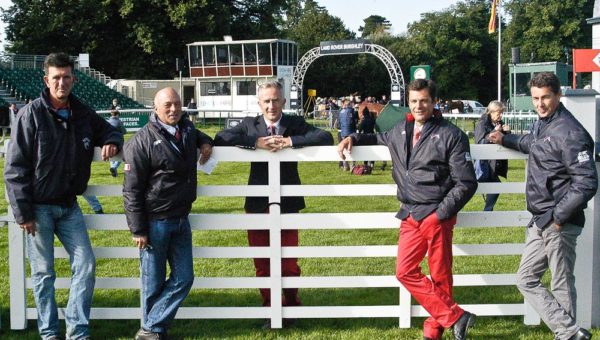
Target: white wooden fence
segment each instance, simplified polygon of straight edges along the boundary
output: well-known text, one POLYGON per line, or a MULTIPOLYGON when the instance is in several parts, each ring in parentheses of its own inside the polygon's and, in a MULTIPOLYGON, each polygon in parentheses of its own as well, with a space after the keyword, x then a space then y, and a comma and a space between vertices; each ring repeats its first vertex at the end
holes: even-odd
MULTIPOLYGON (((271 258, 271 278, 239 277, 196 277, 193 288, 222 289, 255 288, 270 288, 272 292, 271 307, 182 307, 177 314, 177 318, 193 319, 271 318, 272 328, 282 327, 282 318, 340 318, 385 317, 399 318, 399 327, 411 327, 411 317, 426 317, 427 313, 420 305, 411 305, 411 296, 398 282, 392 272, 385 276, 357 276, 281 277, 281 259, 289 257, 300 258, 372 258, 381 257, 396 258, 396 246, 386 245, 354 246, 315 246, 281 247, 280 229, 383 229, 398 228, 399 222, 391 212, 349 213, 318 213, 280 214, 280 205, 272 205, 269 214, 191 214, 190 219, 193 230, 238 230, 271 228, 270 247, 194 247, 194 258, 271 258), (370 306, 316 306, 282 307, 281 289, 294 288, 324 288, 397 287, 400 291, 398 304, 370 306)), ((392 184, 348 185, 279 185, 279 163, 287 161, 312 162, 338 161, 337 148, 332 147, 311 147, 274 153, 221 147, 215 148, 213 155, 220 162, 238 162, 263 161, 269 163, 269 186, 230 185, 198 186, 198 196, 269 196, 269 202, 280 202, 280 196, 396 196, 396 186, 392 184)), ((31 289, 31 280, 26 275, 26 255, 23 231, 9 217, 10 309, 11 329, 25 329, 27 320, 37 318, 35 308, 28 308, 26 304, 27 289, 31 289)), ((457 228, 483 227, 510 227, 526 225, 531 215, 525 211, 498 211, 494 212, 461 212, 458 217, 457 228)), ((527 303, 493 304, 467 304, 461 306, 481 316, 523 315, 525 324, 539 324, 540 318, 527 303)), ((453 246, 454 256, 521 255, 523 244, 514 244, 457 244, 453 246)), ((473 274, 455 275, 454 286, 515 286, 516 274, 473 274)), ((101 230, 127 230, 125 215, 85 215, 88 229, 101 230)), ((524 159, 525 155, 493 145, 471 145, 472 158, 489 159, 524 159)), ((91 317, 95 319, 137 319, 141 317, 141 308, 92 308, 91 317)), ((97 278, 96 289, 140 289, 139 277, 123 278, 97 278)), ((380 146, 354 147, 352 155, 355 160, 391 160, 387 148, 380 146)), ((96 258, 138 258, 138 250, 133 247, 94 247, 96 258)), ((480 183, 478 194, 489 192, 506 193, 524 193, 524 183, 480 183)), ((103 196, 122 196, 121 186, 90 186, 86 193, 103 196)), ((70 278, 56 278, 56 288, 69 288, 70 278)), ((59 247, 54 250, 56 258, 69 258, 63 248, 59 247)), ((62 319, 65 313, 62 307, 58 313, 62 319)))

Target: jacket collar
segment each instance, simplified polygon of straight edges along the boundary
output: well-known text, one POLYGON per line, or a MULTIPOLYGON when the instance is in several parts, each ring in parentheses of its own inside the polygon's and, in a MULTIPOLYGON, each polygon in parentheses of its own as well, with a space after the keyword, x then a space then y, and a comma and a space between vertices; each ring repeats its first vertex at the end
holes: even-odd
MULTIPOLYGON (((78 118, 84 111, 85 106, 71 93, 68 100, 69 104, 69 108, 71 109, 71 115, 70 120, 74 120, 78 118)), ((49 112, 57 119, 60 121, 63 121, 57 113, 53 106, 50 97, 49 90, 46 86, 41 92, 40 96, 42 100, 42 103, 47 110, 49 112)))

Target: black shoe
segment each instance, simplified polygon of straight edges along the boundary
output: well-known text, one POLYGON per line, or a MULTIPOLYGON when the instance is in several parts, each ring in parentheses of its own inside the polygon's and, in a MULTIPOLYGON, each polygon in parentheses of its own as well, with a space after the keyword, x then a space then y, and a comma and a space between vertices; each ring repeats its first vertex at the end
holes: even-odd
POLYGON ((457 322, 452 326, 455 340, 463 340, 467 339, 467 335, 469 328, 473 326, 475 322, 476 315, 468 312, 464 311, 463 315, 459 318, 457 322))
POLYGON ((568 339, 573 340, 588 340, 592 338, 592 334, 587 330, 583 328, 580 328, 573 336, 568 339))
POLYGON ((103 209, 98 210, 94 211, 96 215, 97 214, 104 214, 103 209))
POLYGON ((112 168, 111 166, 110 170, 110 174, 111 172, 112 177, 117 177, 118 173, 117 174, 117 170, 116 168, 112 168))
POLYGON ((163 340, 166 338, 159 333, 148 331, 142 328, 140 328, 138 332, 137 332, 135 336, 135 340, 163 340))

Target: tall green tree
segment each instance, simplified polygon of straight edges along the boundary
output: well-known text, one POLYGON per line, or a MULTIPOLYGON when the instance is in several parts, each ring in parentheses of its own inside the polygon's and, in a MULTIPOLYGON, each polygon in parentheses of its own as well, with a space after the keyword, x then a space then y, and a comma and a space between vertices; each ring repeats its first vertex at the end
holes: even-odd
POLYGON ((512 0, 506 2, 506 9, 512 20, 507 28, 504 40, 505 52, 505 60, 510 60, 510 47, 521 47, 521 62, 567 61, 572 62, 571 55, 573 48, 591 48, 591 26, 586 23, 586 19, 593 16, 594 0, 571 0, 555 1, 533 0, 512 0))
MULTIPOLYGON (((307 0, 304 4, 301 16, 297 20, 297 24, 289 27, 287 31, 287 38, 297 42, 299 50, 300 58, 309 50, 319 46, 321 41, 354 39, 354 33, 346 28, 340 18, 330 15, 326 9, 318 5, 317 1, 307 0)), ((305 93, 309 89, 317 89, 317 96, 339 96, 349 94, 354 85, 345 82, 346 75, 355 71, 352 66, 356 64, 357 56, 352 55, 346 56, 324 56, 314 61, 308 69, 304 79, 303 89, 305 93)))
POLYGON ((384 34, 388 34, 391 27, 391 23, 385 17, 377 15, 371 15, 364 19, 364 26, 359 27, 358 31, 362 33, 362 38, 368 38, 384 34))
POLYGON ((432 78, 439 84, 439 96, 444 99, 477 99, 484 102, 494 99, 497 87, 496 65, 497 41, 494 35, 489 35, 487 29, 490 10, 490 2, 483 0, 468 0, 456 4, 445 10, 421 14, 421 20, 409 25, 407 36, 399 42, 391 46, 392 52, 400 58, 410 64, 402 63, 404 74, 408 78, 410 65, 423 64, 431 65, 432 78))
POLYGON ((190 0, 186 1, 166 0, 105 0, 101 1, 87 0, 13 0, 13 5, 2 13, 2 18, 7 24, 8 51, 21 54, 44 54, 59 50, 72 54, 90 53, 92 66, 116 78, 166 78, 175 76, 174 58, 187 56, 186 44, 196 41, 209 40, 221 40, 224 35, 231 35, 235 39, 277 38, 282 21, 282 11, 286 0, 258 0, 254 1, 228 0, 190 0))

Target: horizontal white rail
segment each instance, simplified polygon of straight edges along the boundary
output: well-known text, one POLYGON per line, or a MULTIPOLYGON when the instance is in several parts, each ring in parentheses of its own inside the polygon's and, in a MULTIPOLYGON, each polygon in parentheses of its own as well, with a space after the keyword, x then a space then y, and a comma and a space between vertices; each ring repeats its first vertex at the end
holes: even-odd
MULTIPOLYGON (((422 317, 428 314, 419 306, 411 305, 409 293, 399 284, 394 275, 376 276, 361 275, 343 276, 281 277, 281 272, 273 271, 271 278, 240 277, 196 277, 192 289, 245 289, 270 288, 274 293, 271 307, 186 307, 179 310, 177 318, 229 319, 248 318, 270 318, 274 327, 281 327, 282 318, 319 318, 398 317, 400 327, 410 327, 412 317, 422 317), (276 297, 285 288, 317 289, 336 288, 382 288, 399 288, 401 301, 390 301, 390 305, 370 306, 319 306, 283 307, 276 297)), ((385 184, 337 184, 279 185, 278 162, 338 162, 337 146, 285 150, 275 153, 242 149, 234 147, 214 147, 213 156, 218 162, 269 162, 272 185, 198 185, 197 192, 199 196, 216 197, 275 196, 278 201, 281 196, 325 197, 330 196, 381 196, 396 197, 396 185, 391 182, 385 184)), ((267 214, 219 213, 215 214, 190 214, 190 221, 193 230, 256 230, 268 228, 273 232, 289 229, 310 230, 346 230, 397 229, 400 223, 394 216, 398 206, 394 204, 389 211, 369 212, 341 212, 278 214, 279 208, 267 214)), ((283 258, 321 259, 326 258, 395 258, 397 251, 396 244, 312 246, 282 247, 277 237, 270 247, 193 247, 193 257, 205 259, 236 259, 269 258, 277 263, 283 258)), ((9 210, 9 248, 11 268, 11 329, 24 329, 27 319, 37 319, 35 308, 26 308, 26 291, 31 288, 31 280, 25 276, 25 249, 23 234, 15 223, 9 210)), ((493 212, 459 212, 456 228, 507 228, 523 226, 532 216, 526 211, 497 211, 493 212)), ((524 244, 453 244, 454 256, 513 256, 521 254, 524 244)), ((463 305, 469 310, 479 315, 524 315, 526 324, 539 324, 539 316, 524 303, 512 304, 492 304, 463 305)), ((514 273, 494 274, 463 274, 454 276, 454 286, 514 286, 516 278, 514 273)), ((106 214, 84 216, 88 229, 101 231, 128 230, 124 214, 106 214)), ((470 145, 473 159, 526 159, 525 155, 494 145, 470 145)), ((140 307, 115 307, 111 308, 93 308, 91 316, 95 319, 129 319, 141 317, 140 307)), ((139 251, 133 246, 121 247, 93 247, 97 259, 139 259, 139 251)), ((97 277, 96 289, 140 289, 139 277, 97 277)), ((390 160, 389 150, 383 146, 355 146, 349 159, 358 160, 390 160)), ((524 182, 481 183, 477 193, 524 193, 524 182)), ((118 185, 90 185, 85 194, 122 197, 122 187, 118 185)), ((56 289, 69 289, 70 279, 61 277, 56 280, 56 289)), ((69 256, 62 247, 55 247, 55 258, 65 259, 69 256)), ((64 309, 60 308, 59 317, 64 318, 64 309)), ((98 148, 94 160, 101 159, 98 148)), ((241 206, 232 208, 242 210, 241 206)))

